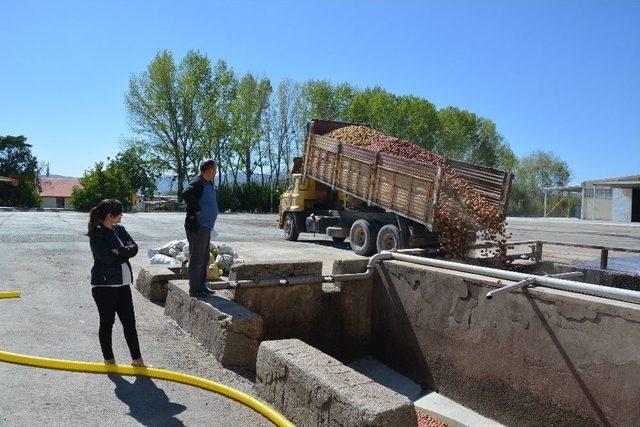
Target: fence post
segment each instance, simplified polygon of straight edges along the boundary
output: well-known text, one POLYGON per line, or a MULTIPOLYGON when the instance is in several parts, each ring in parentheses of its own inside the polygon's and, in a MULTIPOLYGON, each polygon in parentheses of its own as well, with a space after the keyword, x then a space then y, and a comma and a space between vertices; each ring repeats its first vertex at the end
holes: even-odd
POLYGON ((541 241, 537 241, 535 244, 535 249, 534 260, 536 263, 540 263, 542 259, 542 250, 543 244, 541 241))
POLYGON ((607 269, 608 261, 608 250, 606 249, 601 249, 600 264, 600 269, 607 269))

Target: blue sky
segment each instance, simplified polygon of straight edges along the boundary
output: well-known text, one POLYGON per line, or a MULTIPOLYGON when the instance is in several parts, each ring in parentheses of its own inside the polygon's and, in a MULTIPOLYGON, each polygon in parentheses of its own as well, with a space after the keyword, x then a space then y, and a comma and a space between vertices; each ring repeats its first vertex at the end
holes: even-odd
POLYGON ((592 1, 471 1, 413 2, 390 1, 352 2, 288 2, 113 1, 76 1, 2 1, 0 12, 0 135, 25 134, 40 161, 49 161, 52 173, 78 176, 95 162, 117 153, 121 138, 129 134, 124 98, 130 74, 142 72, 158 50, 170 49, 178 59, 190 48, 199 49, 213 59, 224 58, 237 72, 252 72, 278 81, 286 77, 301 81, 311 78, 350 82, 361 87, 378 85, 394 93, 423 96, 440 108, 453 105, 492 119, 516 153, 521 156, 538 149, 553 151, 569 163, 576 181, 640 173, 640 2, 592 1))

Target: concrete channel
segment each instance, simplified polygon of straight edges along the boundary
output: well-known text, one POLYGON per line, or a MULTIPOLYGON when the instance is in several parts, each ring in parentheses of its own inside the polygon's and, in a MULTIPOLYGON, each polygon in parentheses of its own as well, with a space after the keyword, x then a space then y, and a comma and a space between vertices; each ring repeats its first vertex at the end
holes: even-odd
POLYGON ((530 424, 633 425, 640 423, 640 413, 633 397, 640 395, 640 299, 638 275, 572 267, 549 262, 524 266, 521 273, 505 272, 495 278, 488 269, 463 265, 457 270, 447 263, 429 259, 426 266, 415 262, 415 255, 393 258, 381 253, 375 267, 366 259, 334 262, 332 275, 323 275, 321 262, 246 264, 233 267, 227 286, 219 286, 215 296, 198 300, 188 297, 186 282, 166 272, 139 275, 138 287, 144 295, 158 294, 149 288, 166 289, 165 313, 196 338, 225 365, 255 369, 258 395, 300 425, 417 425, 416 407, 453 425, 472 425, 478 423, 530 424), (517 282, 522 277, 535 277, 527 286, 487 299, 487 294, 517 282), (566 282, 588 291, 582 293, 540 285, 566 282), (547 277, 577 271, 577 281, 547 277), (415 385, 411 392, 393 385, 399 381, 415 385), (373 361, 378 369, 365 367, 373 361))

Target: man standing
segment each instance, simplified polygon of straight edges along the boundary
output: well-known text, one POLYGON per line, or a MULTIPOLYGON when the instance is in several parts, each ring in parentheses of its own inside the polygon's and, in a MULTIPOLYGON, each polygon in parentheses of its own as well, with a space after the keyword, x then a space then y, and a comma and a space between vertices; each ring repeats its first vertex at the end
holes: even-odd
POLYGON ((194 179, 190 181, 187 188, 183 191, 182 195, 187 207, 185 223, 185 228, 189 245, 190 260, 188 265, 189 291, 191 296, 199 297, 212 293, 205 285, 210 255, 210 244, 211 232, 214 227, 218 212, 217 198, 213 180, 217 171, 216 161, 212 159, 202 161, 199 168, 200 172, 194 179))

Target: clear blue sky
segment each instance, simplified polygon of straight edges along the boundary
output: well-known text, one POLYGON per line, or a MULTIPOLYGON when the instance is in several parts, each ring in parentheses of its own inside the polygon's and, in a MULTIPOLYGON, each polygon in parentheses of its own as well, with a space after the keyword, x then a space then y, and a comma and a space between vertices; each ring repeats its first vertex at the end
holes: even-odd
POLYGON ((28 137, 39 160, 50 162, 52 173, 77 176, 94 163, 118 152, 120 139, 129 133, 124 98, 130 74, 142 72, 158 50, 170 49, 179 60, 188 49, 197 48, 213 59, 223 58, 238 72, 250 71, 270 78, 275 82, 287 77, 300 81, 312 78, 346 81, 361 87, 379 85, 393 93, 423 96, 439 107, 458 106, 493 120, 518 156, 537 149, 552 150, 568 162, 574 173, 574 181, 640 173, 640 2, 592 1, 474 1, 410 2, 390 1, 352 2, 280 2, 112 1, 77 1, 2 1, 0 11, 0 135, 23 134, 28 137))

